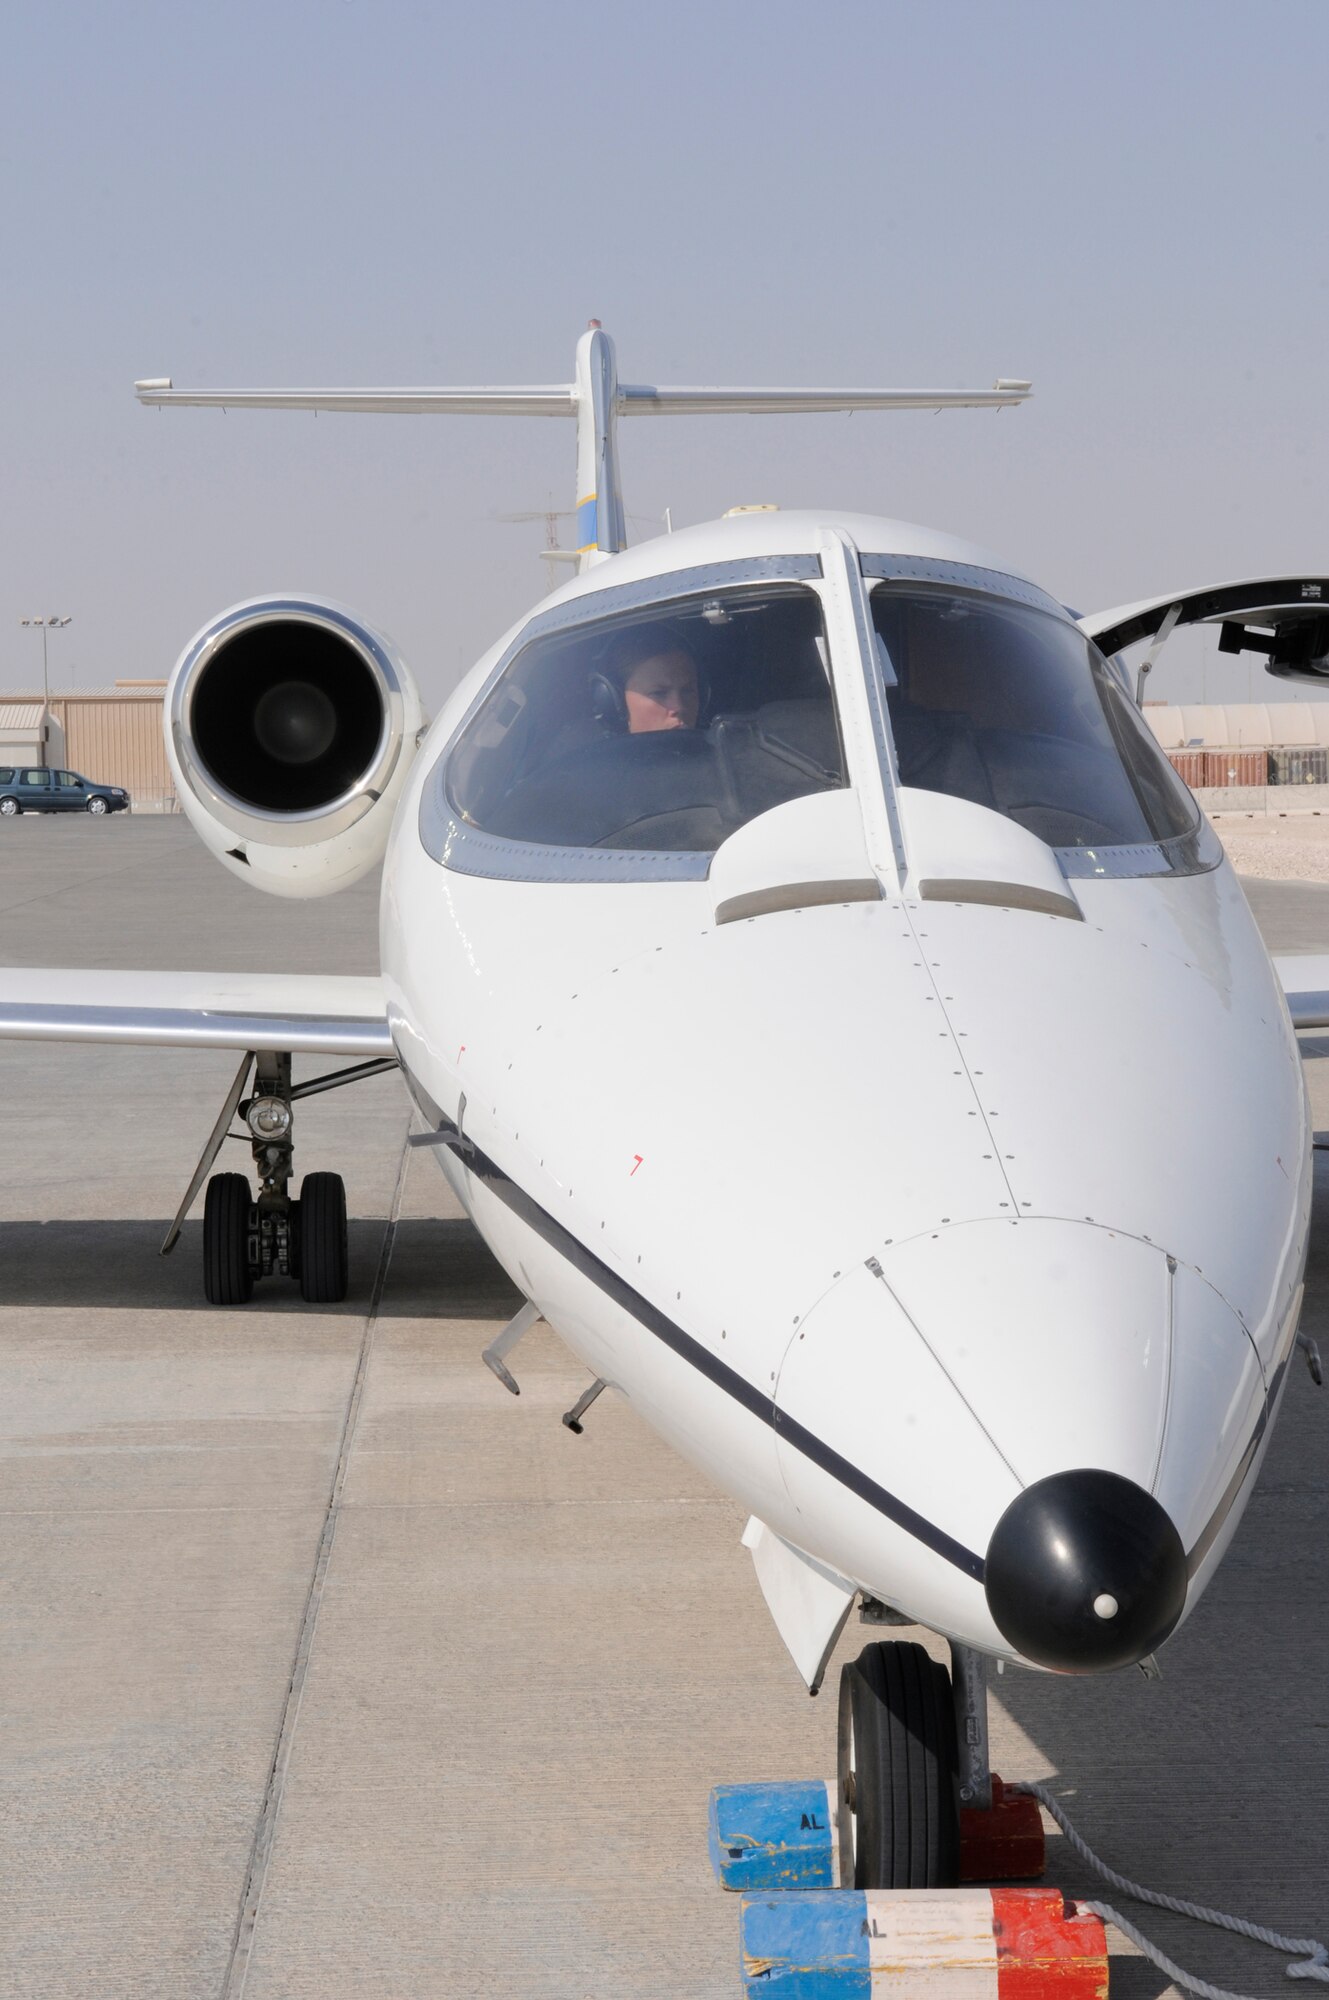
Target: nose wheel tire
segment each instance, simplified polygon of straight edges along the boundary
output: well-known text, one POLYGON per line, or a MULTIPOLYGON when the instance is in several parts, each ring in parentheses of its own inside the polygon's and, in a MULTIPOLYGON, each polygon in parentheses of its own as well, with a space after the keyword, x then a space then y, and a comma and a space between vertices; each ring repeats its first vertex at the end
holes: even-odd
POLYGON ((958 1772, 954 1708, 949 1674, 918 1643, 878 1641, 842 1668, 839 1693, 840 1879, 845 1888, 916 1889, 954 1886, 959 1874, 958 1772))
POLYGON ((307 1302, 334 1303, 346 1298, 348 1278, 346 1200, 343 1179, 335 1173, 319 1172, 304 1176, 298 1206, 299 1278, 302 1296, 307 1302))
POLYGON ((245 1175, 228 1173, 213 1176, 208 1182, 203 1229, 205 1288, 208 1301, 214 1305, 231 1306, 246 1303, 252 1295, 253 1273, 250 1261, 252 1190, 245 1175))

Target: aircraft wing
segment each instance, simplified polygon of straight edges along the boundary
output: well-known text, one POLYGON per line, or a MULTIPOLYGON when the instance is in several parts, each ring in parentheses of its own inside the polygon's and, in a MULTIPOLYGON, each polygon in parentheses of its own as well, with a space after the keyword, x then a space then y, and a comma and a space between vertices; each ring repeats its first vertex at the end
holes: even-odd
MULTIPOLYGON (((381 985, 378 977, 318 974, 188 973, 168 971, 95 971, 61 968, 0 968, 0 1039, 113 1043, 133 1045, 347 1054, 368 1058, 394 1056, 381 985)), ((1329 955, 1291 955, 1273 961, 1297 1028, 1329 1028, 1329 955)))
POLYGON ((1304 1029, 1329 1027, 1329 956, 1323 955, 1276 956, 1273 962, 1289 1006, 1294 1027, 1304 1029))
POLYGON ((374 976, 0 968, 0 1038, 255 1051, 313 1052, 367 1058, 394 1057, 380 979, 374 976))

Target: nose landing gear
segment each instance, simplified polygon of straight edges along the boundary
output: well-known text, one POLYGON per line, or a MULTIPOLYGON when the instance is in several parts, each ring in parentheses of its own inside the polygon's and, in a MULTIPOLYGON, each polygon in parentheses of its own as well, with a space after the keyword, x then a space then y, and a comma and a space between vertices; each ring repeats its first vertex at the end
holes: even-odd
POLYGON ((898 1889, 934 1888, 955 1885, 959 1879, 959 1789, 955 1710, 949 1676, 918 1643, 891 1641, 870 1644, 841 1670, 838 1723, 840 1880, 844 1887, 898 1889))
MULTIPOLYGON (((1010 1788, 990 1769, 987 1709, 987 1662, 976 1650, 951 1642, 951 1674, 919 1645, 905 1642, 872 1643, 840 1672, 838 1804, 839 1886, 867 1890, 946 1889, 962 1883, 1031 1880, 1042 1875, 1045 1861, 1043 1828, 1036 1800, 1022 1788, 1010 1788)), ((864 1605, 865 1622, 885 1623, 881 1604, 864 1605)))

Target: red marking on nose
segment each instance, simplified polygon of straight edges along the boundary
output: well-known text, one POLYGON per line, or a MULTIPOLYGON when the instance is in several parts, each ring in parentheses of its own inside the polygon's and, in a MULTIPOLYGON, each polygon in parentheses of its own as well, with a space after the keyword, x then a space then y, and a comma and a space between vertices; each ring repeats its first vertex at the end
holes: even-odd
POLYGON ((633 1156, 635 1162, 634 1166, 631 1170, 629 1177, 633 1177, 643 1161, 643 1156, 637 1155, 633 1156))
POLYGON ((466 1045, 462 1043, 459 1047, 457 1060, 460 1061, 461 1056, 465 1051, 466 1045))

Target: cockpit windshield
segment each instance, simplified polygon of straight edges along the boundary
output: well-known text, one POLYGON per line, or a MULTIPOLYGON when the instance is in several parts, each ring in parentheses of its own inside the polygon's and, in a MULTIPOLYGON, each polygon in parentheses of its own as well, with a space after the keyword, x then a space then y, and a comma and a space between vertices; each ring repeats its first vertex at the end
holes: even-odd
POLYGON ((708 853, 745 822, 786 800, 846 784, 819 599, 807 588, 786 585, 735 589, 675 600, 535 637, 516 654, 462 734, 448 764, 446 791, 462 823, 511 840, 559 847, 623 849, 662 853, 708 853))
POLYGON ((887 695, 902 785, 946 793, 997 810, 1059 851, 1167 843, 1196 832, 1199 810, 1164 758, 1130 698, 1091 643, 1068 621, 1021 603, 978 591, 913 583, 878 585, 871 598, 874 627, 890 661, 887 695))

